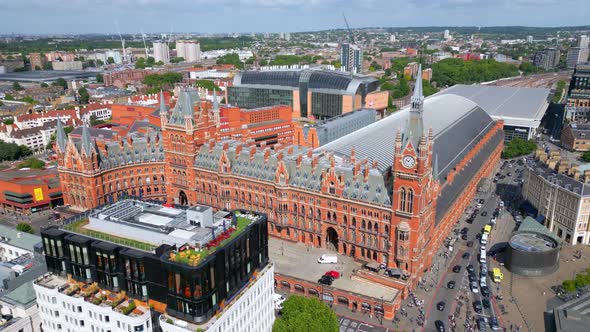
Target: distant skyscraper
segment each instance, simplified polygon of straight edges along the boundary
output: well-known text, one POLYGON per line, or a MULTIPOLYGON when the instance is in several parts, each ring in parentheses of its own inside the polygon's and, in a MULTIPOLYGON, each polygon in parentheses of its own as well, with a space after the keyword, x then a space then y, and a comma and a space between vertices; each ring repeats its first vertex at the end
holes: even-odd
POLYGON ((390 38, 389 36, 390 42, 395 42, 396 40, 396 36, 394 34, 390 34, 390 38))
POLYGON ((154 58, 156 62, 162 61, 164 63, 169 63, 170 58, 169 55, 169 49, 167 44, 163 41, 154 41, 153 44, 153 50, 154 58))
POLYGON ((529 36, 531 35, 527 36, 527 43, 532 43, 534 39, 533 40, 533 36, 529 36))
POLYGON ((579 38, 579 42, 578 46, 581 48, 589 48, 590 41, 590 37, 586 35, 581 35, 579 38))
POLYGON ((200 61, 201 55, 200 44, 198 41, 190 40, 177 40, 176 45, 177 57, 181 57, 184 58, 186 62, 196 62, 200 61))
POLYGON ((586 63, 588 60, 589 51, 588 47, 572 47, 568 52, 566 61, 567 67, 568 69, 572 69, 576 67, 577 64, 586 63))
POLYGON ((110 50, 105 52, 105 57, 108 62, 108 58, 113 58, 115 64, 121 64, 122 62, 121 52, 117 51, 110 50))
POLYGON ((550 48, 539 51, 535 54, 533 62, 535 66, 548 70, 554 69, 559 63, 560 54, 559 50, 553 48, 550 48))
POLYGON ((291 39, 291 34, 289 33, 285 33, 285 39, 286 41, 290 41, 291 39))
POLYGON ((450 32, 447 28, 445 31, 444 29, 444 39, 447 40, 450 38, 450 32))
POLYGON ((358 73, 362 73, 362 62, 363 58, 362 49, 357 45, 346 43, 341 44, 341 65, 345 68, 344 70, 349 72, 358 73))

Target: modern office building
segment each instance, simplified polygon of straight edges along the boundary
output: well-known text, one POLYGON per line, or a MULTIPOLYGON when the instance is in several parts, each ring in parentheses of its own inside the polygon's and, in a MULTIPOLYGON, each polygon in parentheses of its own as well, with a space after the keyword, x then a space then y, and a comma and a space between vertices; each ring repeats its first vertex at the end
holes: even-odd
POLYGON ((590 46, 590 37, 586 35, 581 35, 578 40, 578 47, 583 48, 589 48, 590 46))
POLYGON ((199 42, 195 40, 176 40, 176 45, 177 57, 181 57, 185 59, 185 62, 196 62, 200 61, 201 57, 201 51, 199 42))
POLYGON ((565 119, 571 122, 575 122, 586 123, 590 121, 590 64, 586 63, 576 65, 569 85, 567 98, 565 119))
POLYGON ((574 47, 570 48, 567 55, 566 64, 568 69, 573 69, 579 64, 585 63, 588 62, 589 50, 589 48, 577 47, 574 47))
POLYGON ((210 207, 199 205, 184 209, 132 200, 124 200, 65 221, 63 227, 52 226, 41 231, 47 267, 50 273, 36 280, 34 285, 44 331, 96 331, 96 327, 114 331, 157 331, 161 328, 164 332, 195 331, 271 331, 274 318, 274 295, 273 268, 268 259, 268 241, 266 216, 241 210, 215 211, 210 207))
POLYGON ((560 51, 555 48, 548 48, 537 52, 534 56, 533 60, 533 64, 538 67, 542 68, 546 70, 551 70, 555 68, 559 64, 560 56, 560 51))
POLYGON ((363 70, 362 65, 363 59, 363 55, 362 48, 358 45, 347 43, 343 43, 341 46, 341 53, 340 57, 341 65, 345 71, 353 73, 362 73, 363 70))
POLYGON ((562 128, 560 140, 563 147, 572 151, 590 151, 590 124, 569 123, 562 128))
MULTIPOLYGON (((590 187, 587 183, 590 179, 590 174, 586 168, 579 167, 571 176, 566 175, 564 170, 555 169, 542 162, 535 161, 527 165, 524 174, 522 192, 523 197, 537 210, 538 215, 545 217, 545 226, 566 244, 590 244, 590 230, 589 226, 590 210, 590 187)), ((550 164, 559 167, 559 162, 550 164)))
POLYGON ((166 42, 164 41, 154 41, 153 44, 153 54, 155 62, 160 62, 160 61, 166 64, 170 62, 169 48, 166 42))
POLYGON ((353 75, 340 72, 309 69, 301 70, 281 70, 247 71, 238 73, 234 76, 233 85, 228 87, 228 104, 244 108, 255 108, 276 105, 287 105, 293 108, 293 118, 306 118, 313 117, 317 119, 325 119, 364 108, 368 94, 380 94, 378 80, 372 77, 353 75))
POLYGON ((443 38, 446 40, 450 39, 450 31, 447 29, 444 30, 443 38))

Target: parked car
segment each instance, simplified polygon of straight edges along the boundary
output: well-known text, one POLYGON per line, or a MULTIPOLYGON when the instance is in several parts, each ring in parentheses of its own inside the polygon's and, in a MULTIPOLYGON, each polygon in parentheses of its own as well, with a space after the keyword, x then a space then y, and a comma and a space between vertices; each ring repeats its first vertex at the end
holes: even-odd
POLYGON ((331 277, 324 275, 318 281, 318 283, 328 285, 332 285, 334 279, 331 277))
POLYGON ((483 217, 487 216, 487 211, 483 211, 481 214, 482 217, 483 215, 483 217))
POLYGON ((461 229, 460 233, 463 234, 467 234, 469 230, 469 228, 465 227, 461 229))
POLYGON ((472 273, 475 272, 475 269, 473 265, 471 264, 470 263, 467 267, 467 271, 472 273))
POLYGON ((468 237, 467 234, 462 234, 461 237, 462 240, 467 240, 468 237))
POLYGON ((490 320, 490 326, 493 331, 497 331, 502 330, 498 323, 498 319, 496 317, 492 317, 490 320))
POLYGON ((481 301, 474 301, 473 303, 473 307, 475 311, 475 312, 480 313, 482 313, 482 305, 481 301))
POLYGON ((481 332, 486 331, 487 323, 487 321, 485 317, 479 317, 477 321, 478 329, 481 332))
POLYGON ((471 284, 471 291, 475 294, 479 293, 478 286, 477 282, 473 281, 471 284))
POLYGON ((462 256, 463 259, 468 259, 470 258, 470 254, 469 252, 465 252, 462 256))
POLYGON ((469 241, 466 243, 467 247, 473 247, 473 241, 469 241))
POLYGON ((325 275, 331 277, 335 279, 338 279, 340 276, 340 272, 332 270, 325 272, 325 275))
POLYGON ((480 286, 482 287, 486 287, 487 285, 487 278, 485 275, 481 277, 480 280, 480 286))
POLYGON ((490 306, 490 302, 487 298, 483 298, 485 299, 482 299, 482 303, 484 308, 489 309, 491 305, 490 306))
POLYGON ((459 265, 455 265, 452 270, 455 273, 459 273, 461 270, 461 266, 459 265))
POLYGON ((437 303, 437 308, 439 311, 443 311, 445 307, 445 305, 446 305, 444 301, 441 301, 437 303))
POLYGON ((450 289, 454 289, 454 288, 456 284, 456 282, 452 280, 447 283, 447 288, 450 289))
POLYGON ((445 327, 444 323, 440 320, 436 320, 435 323, 436 330, 439 332, 445 332, 445 327))
POLYGON ((337 256, 333 255, 329 255, 323 254, 318 258, 318 263, 323 264, 337 264, 338 261, 337 256))
POLYGON ((490 294, 489 289, 487 286, 483 286, 485 287, 481 287, 481 292, 482 296, 487 297, 489 297, 490 294))
POLYGON ((475 273, 474 272, 470 272, 468 275, 469 281, 471 282, 475 282, 477 279, 477 277, 475 273))

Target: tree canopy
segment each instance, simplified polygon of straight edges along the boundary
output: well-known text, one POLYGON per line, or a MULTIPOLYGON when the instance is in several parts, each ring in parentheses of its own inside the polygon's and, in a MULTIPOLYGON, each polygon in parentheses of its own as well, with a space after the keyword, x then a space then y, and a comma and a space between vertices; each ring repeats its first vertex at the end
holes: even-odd
POLYGON ((56 79, 56 81, 52 83, 52 86, 61 86, 65 89, 67 89, 68 88, 67 81, 64 79, 60 77, 61 78, 56 79))
POLYGON ((88 104, 90 97, 90 96, 86 88, 84 87, 83 87, 78 90, 79 98, 79 103, 82 104, 88 104))
POLYGON ((564 91, 566 86, 566 82, 562 80, 558 80, 557 84, 554 96, 553 95, 552 102, 555 103, 559 103, 561 100, 563 96, 564 91))
POLYGON ((588 151, 584 152, 581 156, 581 160, 586 162, 590 162, 590 151, 588 151))
POLYGON ((0 161, 10 161, 19 159, 23 157, 31 155, 32 151, 26 146, 22 145, 18 145, 14 143, 7 143, 3 141, 0 141, 0 161))
POLYGON ((438 83, 438 86, 451 86, 457 84, 468 84, 485 82, 495 80, 502 78, 517 76, 519 72, 517 67, 511 64, 501 63, 494 60, 465 61, 457 58, 448 58, 432 64, 432 68, 433 76, 432 80, 438 83))
POLYGON ((322 302, 317 298, 310 298, 294 295, 286 300, 283 304, 282 316, 275 320, 273 327, 273 332, 339 332, 339 323, 336 314, 330 309, 326 303, 322 302))
POLYGON ((20 90, 24 90, 24 88, 17 82, 13 82, 12 86, 13 90, 20 91, 20 90))
POLYGON ((21 232, 25 232, 27 233, 34 234, 34 230, 33 230, 32 226, 24 222, 20 222, 22 223, 17 224, 16 229, 21 232))
POLYGON ((165 90, 173 87, 175 83, 181 82, 183 79, 183 75, 180 73, 168 72, 170 73, 158 74, 150 74, 145 76, 143 82, 145 84, 149 87, 145 93, 154 93, 158 92, 162 89, 165 90))
POLYGON ((23 168, 42 169, 44 168, 45 164, 45 162, 36 158, 29 158, 19 164, 18 167, 19 169, 23 168))
POLYGON ((503 158, 508 159, 517 157, 529 154, 535 151, 537 147, 536 143, 532 140, 524 140, 520 138, 515 138, 505 145, 502 155, 503 158))
POLYGON ((243 69, 244 65, 239 58, 239 55, 236 53, 229 53, 224 55, 217 58, 216 60, 216 64, 231 64, 235 66, 239 69, 243 69))
POLYGON ((215 85, 213 81, 209 80, 198 80, 194 83, 198 87, 204 88, 211 91, 213 90, 220 91, 221 89, 217 86, 215 85))
POLYGON ((96 77, 97 83, 104 83, 104 76, 101 74, 97 74, 96 77))

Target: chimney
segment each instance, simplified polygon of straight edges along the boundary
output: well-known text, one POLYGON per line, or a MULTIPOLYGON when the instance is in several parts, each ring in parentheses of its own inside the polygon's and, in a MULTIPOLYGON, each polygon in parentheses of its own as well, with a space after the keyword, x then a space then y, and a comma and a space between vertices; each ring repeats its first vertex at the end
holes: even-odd
POLYGON ((236 153, 236 157, 238 157, 242 151, 242 145, 240 144, 239 143, 236 147, 235 151, 236 153))
POLYGON ((229 147, 229 143, 228 142, 224 142, 223 145, 223 150, 226 151, 227 151, 229 147))
POLYGON ((267 146, 264 150, 264 158, 265 162, 269 160, 271 152, 271 149, 268 147, 267 146))
POLYGON ((318 156, 313 156, 312 161, 312 165, 311 163, 312 169, 315 169, 317 166, 319 160, 318 156))
POLYGON ((287 153, 288 155, 292 155, 294 151, 293 145, 289 145, 287 149, 287 153))
POLYGON ((307 152, 307 156, 308 158, 312 158, 313 154, 313 150, 311 149, 310 148, 307 152))
POLYGON ((296 166, 299 167, 301 166, 303 156, 302 158, 302 154, 298 154, 297 158, 296 159, 296 166))

